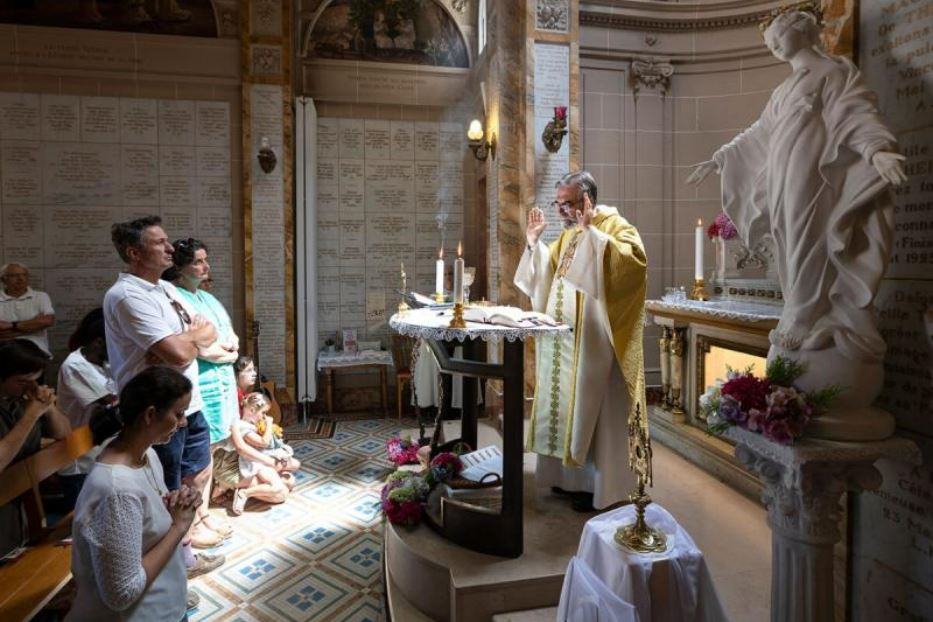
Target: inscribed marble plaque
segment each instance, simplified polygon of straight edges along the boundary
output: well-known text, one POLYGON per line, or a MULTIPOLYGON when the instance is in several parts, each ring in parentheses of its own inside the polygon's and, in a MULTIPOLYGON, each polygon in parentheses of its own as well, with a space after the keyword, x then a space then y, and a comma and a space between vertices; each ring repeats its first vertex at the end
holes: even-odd
POLYGON ((391 121, 391 160, 397 160, 410 161, 414 159, 414 123, 409 121, 391 121))
POLYGON ((415 149, 415 160, 422 160, 435 161, 439 159, 439 130, 438 123, 434 122, 415 122, 415 129, 414 139, 415 149))
POLYGON ((18 205, 37 204, 42 202, 41 143, 37 141, 9 140, 1 140, 0 145, 0 181, 2 181, 2 203, 8 205, 18 205))
POLYGON ((157 100, 150 99, 120 98, 121 139, 122 143, 156 145, 159 141, 158 123, 157 119, 158 111, 158 104, 157 100))
POLYGON ((385 120, 370 120, 368 119, 364 121, 364 157, 368 160, 386 160, 390 159, 391 153, 391 125, 389 121, 385 120))
POLYGON ((81 110, 80 133, 82 142, 95 143, 120 143, 120 109, 118 97, 82 97, 80 106, 81 110))
POLYGON ((181 100, 158 100, 158 139, 160 145, 194 145, 195 131, 194 102, 181 100))
POLYGON ((68 143, 51 142, 42 144, 43 202, 48 205, 83 205, 94 206, 119 204, 121 195, 120 178, 120 149, 118 145, 83 143, 68 143))
MULTIPOLYGON (((569 138, 565 138, 558 152, 552 153, 547 150, 540 137, 548 121, 553 118, 555 106, 569 106, 570 94, 569 75, 570 51, 567 45, 544 43, 535 43, 534 111, 535 127, 535 196, 536 204, 543 207, 556 199, 555 185, 560 178, 569 171, 569 138)), ((544 209, 547 228, 541 237, 544 241, 549 242, 558 237, 562 229, 555 210, 544 209)))
POLYGON ((121 204, 128 206, 155 206, 159 205, 158 148, 154 145, 129 145, 123 144, 121 148, 121 179, 122 187, 121 204))
POLYGON ((362 159, 364 156, 364 122, 360 119, 339 119, 339 158, 362 159))
POLYGON ((196 106, 196 144, 200 146, 212 146, 221 148, 228 152, 230 145, 230 117, 229 104, 225 102, 207 101, 197 101, 196 106))
POLYGON ((0 140, 40 140, 40 98, 39 94, 21 93, 6 93, 0 92, 0 140))
POLYGON ((41 98, 41 141, 77 141, 81 139, 79 116, 80 106, 79 96, 43 94, 41 98))

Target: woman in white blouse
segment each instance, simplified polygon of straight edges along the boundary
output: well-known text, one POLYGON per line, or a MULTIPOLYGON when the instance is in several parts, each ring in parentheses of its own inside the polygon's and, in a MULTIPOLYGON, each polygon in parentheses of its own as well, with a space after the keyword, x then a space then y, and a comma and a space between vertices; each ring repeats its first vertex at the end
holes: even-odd
POLYGON ((160 463, 151 445, 166 443, 178 427, 186 425, 185 411, 190 401, 191 382, 180 373, 166 367, 150 367, 128 382, 120 395, 120 411, 123 422, 123 429, 102 452, 87 478, 77 501, 73 530, 72 570, 77 586, 76 600, 66 619, 74 622, 124 620, 135 621, 178 621, 186 619, 187 578, 181 543, 201 502, 198 490, 182 486, 178 491, 167 492, 160 463))

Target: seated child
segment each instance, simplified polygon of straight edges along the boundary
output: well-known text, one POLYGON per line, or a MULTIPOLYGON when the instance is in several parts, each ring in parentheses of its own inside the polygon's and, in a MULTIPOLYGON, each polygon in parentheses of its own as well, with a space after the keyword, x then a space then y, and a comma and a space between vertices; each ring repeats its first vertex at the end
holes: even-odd
POLYGON ((262 393, 251 393, 242 401, 243 417, 232 426, 230 440, 236 453, 229 452, 220 458, 216 466, 219 482, 236 487, 231 512, 236 515, 242 514, 247 500, 254 497, 269 503, 282 503, 295 484, 293 473, 300 468, 300 462, 293 457, 293 449, 281 439, 281 430, 267 414, 271 405, 262 393), (233 455, 237 456, 238 474, 232 473, 233 455))

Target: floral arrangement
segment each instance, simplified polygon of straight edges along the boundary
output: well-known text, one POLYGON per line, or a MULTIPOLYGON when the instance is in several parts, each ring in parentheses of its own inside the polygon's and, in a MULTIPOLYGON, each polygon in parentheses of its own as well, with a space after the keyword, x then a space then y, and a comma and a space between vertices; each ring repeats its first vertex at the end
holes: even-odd
POLYGON ((430 486, 421 475, 413 472, 400 470, 389 475, 381 493, 382 509, 391 523, 409 526, 413 526, 421 522, 422 504, 430 490, 430 486))
POLYGON ((707 236, 712 240, 718 238, 725 240, 729 240, 735 238, 738 234, 736 227, 727 214, 721 211, 707 228, 707 236))
POLYGON ((428 470, 427 478, 434 484, 445 482, 459 474, 463 467, 461 460, 455 453, 447 452, 437 454, 431 461, 428 470))
MULTIPOLYGON (((414 526, 420 522, 422 515, 422 507, 431 489, 436 485, 450 480, 461 472, 463 465, 457 453, 451 452, 443 452, 437 454, 426 466, 423 471, 398 470, 388 476, 381 492, 381 506, 390 523, 407 526, 414 526)), ((396 461, 404 459, 413 463, 417 462, 417 444, 408 439, 393 437, 387 444, 390 459, 397 464, 409 464, 396 461), (395 451, 396 458, 392 458, 395 451)))
POLYGON ((386 443, 386 447, 389 460, 398 466, 418 463, 418 458, 417 454, 419 447, 418 443, 414 442, 410 436, 403 438, 395 436, 389 438, 386 443))
POLYGON ((804 365, 786 358, 778 356, 768 364, 765 378, 755 377, 750 368, 740 372, 730 369, 725 382, 720 381, 706 390, 699 400, 701 413, 706 418, 709 431, 714 434, 720 434, 733 425, 764 435, 768 439, 781 444, 789 445, 802 436, 810 419, 825 412, 841 390, 839 386, 831 386, 814 392, 806 393, 796 388, 793 384, 806 370, 804 365))
POLYGON ((554 106, 554 119, 560 121, 566 121, 567 113, 567 106, 554 106))

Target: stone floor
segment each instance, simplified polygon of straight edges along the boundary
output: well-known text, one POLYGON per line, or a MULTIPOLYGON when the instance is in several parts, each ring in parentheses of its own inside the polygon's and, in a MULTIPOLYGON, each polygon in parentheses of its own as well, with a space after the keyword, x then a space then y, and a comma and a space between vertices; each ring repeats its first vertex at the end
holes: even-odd
MULTIPOLYGON (((193 580, 192 586, 201 596, 201 604, 190 616, 191 622, 250 621, 381 622, 383 617, 382 558, 382 517, 378 505, 381 485, 391 466, 385 459, 385 440, 402 428, 393 418, 339 422, 332 439, 292 441, 296 456, 302 463, 295 491, 285 503, 277 506, 249 505, 242 516, 230 519, 236 529, 235 536, 216 550, 227 555, 227 564, 209 575, 193 580)), ((224 509, 216 508, 211 511, 225 515, 224 509)))
MULTIPOLYGON (((390 419, 339 422, 333 439, 293 442, 297 457, 303 462, 296 491, 285 504, 273 507, 249 506, 243 516, 232 519, 238 533, 219 549, 229 557, 226 566, 191 583, 203 598, 191 621, 264 621, 379 622, 384 621, 381 553, 382 525, 378 504, 380 486, 390 466, 385 459, 384 439, 413 424, 390 419)), ((732 622, 757 622, 768 618, 770 578, 770 536, 762 507, 703 472, 661 445, 655 445, 655 487, 650 491, 654 499, 674 515, 705 553, 716 587, 732 622)))

